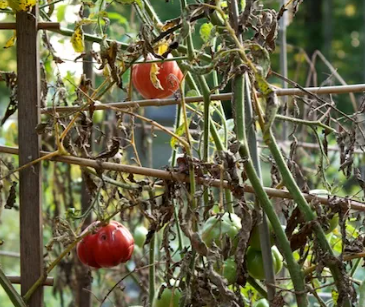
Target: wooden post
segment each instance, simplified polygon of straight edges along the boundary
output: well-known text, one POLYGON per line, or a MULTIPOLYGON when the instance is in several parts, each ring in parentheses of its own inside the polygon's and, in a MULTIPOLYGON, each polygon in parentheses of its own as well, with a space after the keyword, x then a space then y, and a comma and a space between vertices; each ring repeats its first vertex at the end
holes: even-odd
MULTIPOLYGON (((36 6, 31 13, 24 12, 20 12, 16 14, 17 48, 17 57, 18 87, 17 91, 18 103, 19 162, 21 166, 35 159, 40 156, 40 138, 37 134, 35 129, 39 121, 40 81, 37 31, 38 7, 36 6)), ((21 276, 21 294, 24 295, 27 291, 41 275, 43 272, 43 243, 42 220, 41 191, 41 165, 37 164, 20 172, 20 183, 19 188, 20 204, 21 276)), ((39 287, 29 301, 29 307, 43 307, 43 287, 39 287)))

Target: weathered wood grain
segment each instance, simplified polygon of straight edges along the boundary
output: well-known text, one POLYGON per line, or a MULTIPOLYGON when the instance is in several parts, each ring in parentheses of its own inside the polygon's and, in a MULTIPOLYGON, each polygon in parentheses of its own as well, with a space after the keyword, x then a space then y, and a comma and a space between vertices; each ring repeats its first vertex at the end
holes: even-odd
MULTIPOLYGON (((19 158, 20 166, 40 157, 40 139, 35 130, 39 120, 39 113, 40 89, 38 41, 37 36, 37 27, 38 9, 37 7, 30 13, 24 12, 20 12, 16 14, 17 24, 16 28, 17 34, 17 38, 18 108, 19 158)), ((43 241, 42 222, 41 187, 41 165, 37 164, 20 172, 19 194, 20 202, 21 275, 21 294, 24 295, 27 291, 41 275, 43 270, 43 241)), ((40 287, 31 298, 29 302, 29 307, 43 307, 43 287, 40 287)))

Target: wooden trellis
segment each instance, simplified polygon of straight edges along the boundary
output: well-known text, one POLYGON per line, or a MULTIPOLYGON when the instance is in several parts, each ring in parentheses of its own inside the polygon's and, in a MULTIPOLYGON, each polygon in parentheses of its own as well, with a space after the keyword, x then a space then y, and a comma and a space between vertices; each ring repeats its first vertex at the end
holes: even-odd
MULTIPOLYGON (((0 23, 0 29, 17 29, 17 60, 18 78, 17 82, 18 104, 19 149, 4 146, 0 146, 0 152, 19 155, 19 164, 23 165, 44 155, 40 150, 41 146, 41 140, 35 129, 39 122, 40 113, 47 113, 51 109, 41 109, 39 104, 40 100, 40 83, 38 41, 37 30, 44 29, 54 30, 59 28, 59 23, 38 23, 38 7, 36 6, 32 13, 20 12, 16 15, 16 23, 0 23)), ((43 273, 44 268, 43 261, 42 205, 41 198, 41 166, 37 164, 20 172, 20 181, 19 188, 20 194, 21 278, 15 277, 9 278, 12 282, 17 283, 21 282, 21 294, 24 295, 43 273)), ((188 176, 182 174, 148 168, 104 162, 100 162, 83 158, 67 156, 59 156, 52 159, 55 161, 95 168, 101 167, 105 169, 138 174, 169 180, 188 181, 188 176)), ((301 95, 311 93, 319 94, 365 92, 365 85, 361 85, 325 87, 321 88, 291 89, 284 89, 276 91, 278 95, 301 95)), ((108 109, 112 107, 118 109, 124 109, 151 106, 161 106, 177 104, 181 101, 174 99, 166 99, 162 100, 146 100, 142 101, 113 103, 106 105, 96 105, 96 110, 108 109)), ((28 303, 30 307, 38 307, 43 306, 43 290, 41 286, 32 296, 28 303)), ((207 178, 198 178, 198 182, 212 186, 230 188, 229 183, 207 178)), ((365 204, 357 201, 342 199, 344 203, 354 210, 365 211, 365 204)), ((272 197, 293 198, 287 191, 282 191, 266 188, 266 192, 272 197)), ((211 100, 230 100, 232 95, 228 94, 212 95, 211 100)), ((57 112, 77 111, 79 107, 57 107, 57 112)), ((202 97, 191 97, 186 99, 187 102, 195 102, 202 101, 202 97)), ((252 187, 244 185, 243 189, 247 192, 254 193, 252 187)), ((46 279, 44 285, 52 285, 52 279, 46 279)), ((312 200, 315 196, 305 194, 306 200, 312 200)), ((328 203, 327 198, 318 198, 324 204, 328 203)))
MULTIPOLYGON (((40 155, 41 139, 34 128, 38 125, 40 117, 40 80, 38 42, 38 30, 48 28, 60 28, 58 23, 38 23, 38 5, 30 12, 17 12, 16 17, 16 23, 10 23, 2 24, 1 29, 16 29, 17 37, 17 91, 18 109, 19 161, 21 165, 38 158, 40 155)), ((43 234, 41 180, 41 167, 38 163, 31 168, 23 169, 19 175, 20 228, 20 254, 21 278, 10 278, 14 283, 21 282, 21 295, 25 294, 43 273, 44 268, 43 261, 43 234)), ((39 287, 30 299, 28 303, 30 307, 43 307, 43 288, 39 287)), ((51 284, 52 280, 46 280, 46 284, 51 284)))

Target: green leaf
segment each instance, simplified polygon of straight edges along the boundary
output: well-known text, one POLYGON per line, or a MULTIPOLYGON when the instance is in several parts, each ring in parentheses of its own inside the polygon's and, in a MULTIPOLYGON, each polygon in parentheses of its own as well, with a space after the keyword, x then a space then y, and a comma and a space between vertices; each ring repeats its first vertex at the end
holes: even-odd
POLYGON ((109 19, 117 21, 120 24, 128 24, 128 20, 123 16, 118 13, 114 12, 112 12, 108 13, 108 15, 109 19))
POLYGON ((186 93, 185 97, 198 97, 199 95, 199 94, 196 90, 192 89, 194 90, 190 90, 186 93))
POLYGON ((200 28, 200 35, 203 41, 206 42, 210 39, 212 30, 214 28, 212 24, 210 23, 204 23, 200 28))
POLYGON ((64 20, 65 18, 65 12, 67 5, 60 5, 57 9, 57 21, 60 22, 64 20))
POLYGON ((241 11, 244 11, 246 6, 246 0, 241 0, 241 11))
MULTIPOLYGON (((181 122, 183 123, 175 130, 175 134, 180 137, 180 136, 184 135, 185 131, 185 122, 181 122)), ((172 137, 170 143, 171 148, 175 149, 176 145, 180 142, 174 137, 172 137)), ((190 124, 191 120, 189 118, 188 120, 188 126, 190 126, 190 124)))

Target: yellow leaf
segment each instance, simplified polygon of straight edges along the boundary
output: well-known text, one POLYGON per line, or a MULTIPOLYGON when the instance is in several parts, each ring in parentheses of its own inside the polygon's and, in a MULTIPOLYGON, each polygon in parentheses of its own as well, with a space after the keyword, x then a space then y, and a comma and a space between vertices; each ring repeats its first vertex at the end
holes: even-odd
POLYGON ((29 11, 32 7, 36 5, 37 1, 38 0, 8 0, 9 6, 15 11, 29 11))
POLYGON ((13 47, 15 43, 16 39, 16 31, 14 31, 14 33, 12 37, 8 40, 4 46, 5 50, 7 48, 13 47))
POLYGON ((9 5, 7 0, 0 0, 0 9, 4 9, 8 7, 9 5))
POLYGON ((166 41, 162 41, 164 42, 160 42, 156 47, 154 47, 155 52, 160 55, 161 55, 167 51, 169 46, 169 45, 166 41))
POLYGON ((162 88, 160 81, 157 76, 159 73, 159 67, 156 63, 152 63, 151 66, 150 75, 150 79, 154 87, 158 89, 163 90, 163 86, 162 88))
MULTIPOLYGON (((175 130, 175 134, 180 137, 182 137, 186 132, 185 126, 186 127, 184 120, 179 127, 175 130)), ((175 137, 172 137, 170 143, 171 148, 174 149, 179 142, 175 137)), ((190 125, 191 119, 188 119, 188 128, 190 125)))
POLYGON ((337 305, 338 297, 339 296, 337 291, 333 290, 332 289, 331 294, 332 298, 335 303, 335 305, 337 305))
POLYGON ((73 47, 76 52, 81 53, 84 51, 84 34, 82 29, 81 26, 76 26, 75 30, 71 38, 71 42, 73 47))

